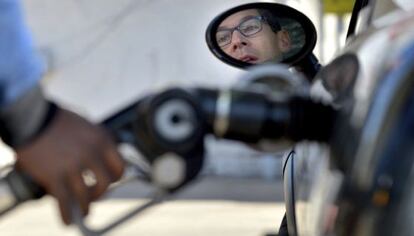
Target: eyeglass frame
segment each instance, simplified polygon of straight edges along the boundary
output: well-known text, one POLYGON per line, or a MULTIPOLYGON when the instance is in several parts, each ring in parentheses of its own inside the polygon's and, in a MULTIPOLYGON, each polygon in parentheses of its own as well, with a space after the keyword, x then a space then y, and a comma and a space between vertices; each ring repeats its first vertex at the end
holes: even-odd
POLYGON ((221 46, 218 43, 219 47, 221 47, 222 48, 231 44, 232 40, 233 33, 237 30, 243 36, 248 38, 262 31, 263 27, 263 22, 266 23, 266 21, 264 17, 260 15, 256 16, 252 16, 246 19, 245 19, 241 22, 236 27, 228 29, 218 30, 216 34, 221 31, 229 31, 230 33, 230 38, 229 43, 226 44, 221 46), (260 24, 260 29, 256 32, 255 33, 250 35, 245 35, 242 31, 241 33, 240 27, 242 24, 251 19, 255 19, 259 20, 260 24))

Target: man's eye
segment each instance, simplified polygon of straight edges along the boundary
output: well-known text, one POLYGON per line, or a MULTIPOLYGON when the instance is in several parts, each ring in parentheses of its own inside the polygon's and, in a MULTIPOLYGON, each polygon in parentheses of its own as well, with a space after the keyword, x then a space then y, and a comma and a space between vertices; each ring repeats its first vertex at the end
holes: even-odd
POLYGON ((219 44, 228 42, 230 38, 230 36, 228 35, 221 35, 217 36, 217 41, 219 44))
POLYGON ((249 25, 242 28, 243 33, 247 34, 256 32, 259 28, 259 26, 257 25, 249 25))

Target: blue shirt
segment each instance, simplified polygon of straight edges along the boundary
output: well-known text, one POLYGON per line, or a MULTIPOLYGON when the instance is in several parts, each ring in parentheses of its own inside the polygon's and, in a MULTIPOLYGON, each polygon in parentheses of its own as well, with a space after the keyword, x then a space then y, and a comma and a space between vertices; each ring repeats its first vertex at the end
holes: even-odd
POLYGON ((24 94, 28 90, 37 84, 43 73, 43 66, 42 62, 34 50, 33 42, 29 31, 24 21, 21 5, 19 0, 0 0, 0 108, 4 107, 12 103, 20 96, 24 94))

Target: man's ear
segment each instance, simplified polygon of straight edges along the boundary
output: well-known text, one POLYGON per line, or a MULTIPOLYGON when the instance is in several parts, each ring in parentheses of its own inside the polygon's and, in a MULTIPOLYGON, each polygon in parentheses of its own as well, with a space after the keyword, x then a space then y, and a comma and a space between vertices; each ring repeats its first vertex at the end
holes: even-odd
POLYGON ((285 30, 282 30, 278 32, 277 35, 279 43, 279 47, 281 51, 281 52, 285 53, 289 51, 291 48, 291 41, 289 33, 285 30))

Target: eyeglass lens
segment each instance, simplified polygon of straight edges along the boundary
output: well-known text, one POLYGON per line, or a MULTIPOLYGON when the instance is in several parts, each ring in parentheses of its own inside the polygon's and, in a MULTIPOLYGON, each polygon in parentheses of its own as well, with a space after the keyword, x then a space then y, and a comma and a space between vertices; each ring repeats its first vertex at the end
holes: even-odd
POLYGON ((226 46, 226 45, 230 44, 232 39, 232 35, 234 31, 235 30, 239 31, 243 36, 248 37, 252 36, 257 33, 262 29, 262 24, 260 18, 256 17, 255 18, 251 18, 246 20, 242 22, 236 27, 232 29, 221 30, 217 32, 216 37, 217 42, 220 47, 226 46))

